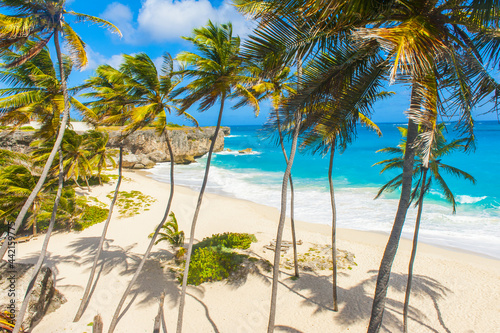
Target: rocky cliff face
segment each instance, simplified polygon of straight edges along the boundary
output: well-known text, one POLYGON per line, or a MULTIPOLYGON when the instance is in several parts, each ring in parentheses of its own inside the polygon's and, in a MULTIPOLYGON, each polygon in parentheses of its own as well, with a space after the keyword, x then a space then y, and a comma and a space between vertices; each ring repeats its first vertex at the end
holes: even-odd
MULTIPOLYGON (((124 153, 123 167, 136 169, 149 168, 153 167, 157 162, 165 162, 170 161, 165 135, 159 136, 152 130, 141 130, 132 134, 123 141, 124 153)), ((201 128, 181 128, 167 131, 170 139, 174 156, 175 163, 189 163, 208 152, 213 137, 215 132, 215 127, 205 127, 201 128)), ((30 151, 29 144, 34 140, 34 132, 19 132, 8 133, 10 132, 0 132, 0 148, 26 153, 30 151)), ((224 136, 230 134, 230 127, 223 127, 216 138, 214 151, 222 151, 224 147, 224 136)), ((118 148, 120 144, 120 131, 109 131, 110 138, 108 143, 108 147, 113 148, 118 148)))

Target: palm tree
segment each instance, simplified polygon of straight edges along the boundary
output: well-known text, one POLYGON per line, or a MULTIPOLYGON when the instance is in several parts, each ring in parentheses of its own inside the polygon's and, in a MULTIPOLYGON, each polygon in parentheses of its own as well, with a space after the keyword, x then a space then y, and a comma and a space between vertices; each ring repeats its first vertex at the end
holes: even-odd
POLYGON ((63 188, 64 171, 63 162, 63 158, 61 148, 59 151, 59 172, 58 187, 48 229, 45 236, 41 251, 36 264, 35 264, 33 273, 29 284, 22 304, 16 317, 16 324, 13 330, 13 333, 18 333, 20 330, 23 322, 24 316, 29 305, 29 301, 32 293, 35 282, 43 264, 48 246, 51 234, 53 230, 55 224, 57 212, 61 195, 63 188))
MULTIPOLYGON (((251 12, 262 20, 252 39, 252 54, 263 55, 276 44, 284 45, 287 53, 291 55, 301 51, 305 56, 331 52, 343 41, 347 40, 358 49, 357 58, 384 54, 387 64, 393 65, 389 78, 409 85, 412 89, 409 112, 408 147, 405 151, 401 195, 392 231, 381 263, 368 332, 378 332, 381 325, 391 268, 397 249, 411 194, 412 182, 413 157, 415 153, 415 143, 426 147, 427 155, 434 139, 437 115, 451 115, 458 111, 459 127, 464 135, 468 136, 467 147, 473 147, 473 123, 471 115, 473 107, 491 93, 498 90, 498 86, 486 70, 483 59, 494 59, 500 46, 493 32, 499 20, 496 2, 489 0, 487 5, 482 1, 380 1, 335 1, 291 0, 282 1, 266 0, 258 1, 238 0, 237 4, 244 10, 251 12), (418 134, 417 128, 420 123, 428 132, 418 134), (445 98, 439 93, 443 90, 449 90, 445 98)), ((318 73, 316 83, 307 86, 295 96, 291 106, 304 105, 311 99, 321 99, 321 93, 335 87, 324 73, 328 73, 328 64, 324 64, 326 70, 318 73)))
MULTIPOLYGON (((172 246, 177 248, 182 246, 184 243, 184 231, 179 231, 177 219, 176 218, 174 212, 170 212, 169 216, 170 218, 164 225, 162 228, 165 231, 158 234, 160 237, 156 240, 155 245, 162 241, 165 241, 171 244, 172 246)), ((154 233, 153 233, 148 236, 151 238, 153 237, 154 233)))
POLYGON ((347 147, 356 137, 356 126, 358 122, 377 132, 380 137, 382 132, 368 117, 372 112, 372 105, 378 100, 389 96, 393 93, 380 91, 383 81, 380 72, 379 59, 372 64, 361 62, 351 68, 348 64, 356 50, 346 45, 328 54, 324 54, 308 63, 304 70, 304 84, 309 84, 309 80, 319 72, 325 62, 330 63, 338 71, 333 71, 329 74, 336 77, 334 85, 337 89, 331 89, 321 102, 316 105, 309 106, 310 113, 306 113, 306 119, 302 126, 304 139, 302 146, 310 148, 315 152, 320 152, 324 154, 330 154, 328 176, 332 214, 332 220, 333 306, 334 311, 338 311, 337 292, 336 241, 336 224, 337 220, 334 188, 332 175, 335 150, 344 151, 347 147))
MULTIPOLYGON (((173 98, 173 89, 181 82, 182 78, 174 69, 173 60, 169 54, 164 54, 162 67, 159 74, 153 61, 144 53, 133 56, 124 55, 125 61, 120 70, 127 76, 126 84, 134 96, 132 102, 135 106, 130 110, 132 122, 126 127, 127 134, 139 128, 150 124, 154 124, 159 134, 165 136, 170 158, 170 192, 163 218, 157 227, 145 253, 125 291, 116 309, 108 332, 113 332, 118 321, 121 309, 151 252, 156 239, 168 217, 174 194, 174 156, 169 136, 166 129, 167 123, 167 114, 177 109, 176 105, 177 101, 173 98)), ((177 112, 197 124, 196 120, 183 109, 177 112)))
POLYGON ((231 23, 218 25, 209 21, 207 26, 193 30, 193 37, 183 37, 188 41, 192 42, 198 53, 184 52, 177 56, 178 61, 185 62, 190 67, 180 72, 185 76, 194 80, 178 90, 178 94, 187 93, 182 101, 181 110, 185 110, 200 100, 199 111, 206 111, 220 100, 220 106, 216 129, 209 150, 205 172, 197 204, 192 222, 189 242, 183 278, 177 325, 177 333, 182 332, 182 325, 186 291, 188 274, 197 220, 207 182, 214 145, 220 129, 222 116, 226 99, 238 95, 246 97, 251 105, 258 111, 257 100, 243 84, 249 80, 246 76, 246 70, 241 58, 239 58, 240 38, 232 35, 232 27, 231 23))
MULTIPOLYGON (((102 19, 92 16, 65 10, 66 0, 44 1, 16 0, 0 1, 0 8, 5 8, 14 13, 13 15, 6 15, 0 14, 0 49, 2 54, 8 47, 15 47, 23 44, 28 40, 36 40, 37 42, 16 59, 8 63, 6 67, 15 67, 21 65, 35 56, 46 46, 52 37, 54 38, 54 45, 57 52, 59 76, 63 94, 64 106, 63 116, 54 146, 40 177, 33 191, 24 205, 21 209, 13 227, 13 232, 17 231, 28 210, 38 193, 41 189, 61 143, 68 120, 70 111, 68 91, 66 83, 66 76, 60 45, 59 35, 62 34, 75 61, 76 67, 82 67, 87 64, 87 60, 83 41, 65 20, 65 15, 70 14, 76 16, 77 22, 90 22, 99 24, 109 28, 121 35, 118 29, 110 23, 102 19)), ((4 242, 0 250, 0 259, 4 256, 7 249, 7 242, 4 242)))
POLYGON ((84 133, 85 140, 87 143, 91 158, 89 159, 89 163, 92 167, 97 169, 97 175, 99 180, 99 184, 103 185, 102 184, 101 174, 103 169, 107 169, 109 165, 113 168, 118 167, 114 158, 117 154, 116 150, 105 148, 109 140, 109 134, 104 131, 98 131, 92 130, 84 133))
MULTIPOLYGON (((286 163, 288 163, 288 158, 284 143, 283 129, 281 125, 278 110, 283 100, 288 96, 296 92, 292 84, 292 77, 290 74, 291 71, 289 67, 285 66, 279 56, 273 54, 263 61, 251 64, 250 69, 252 76, 256 78, 257 82, 252 86, 252 90, 259 96, 259 100, 268 98, 271 99, 272 111, 276 121, 276 128, 279 138, 279 143, 286 163)), ((290 188, 290 213, 292 240, 294 256, 294 277, 299 278, 297 247, 294 214, 294 190, 292 176, 291 174, 289 178, 290 188)), ((243 105, 247 100, 243 99, 240 104, 243 105)))
MULTIPOLYGON (((422 155, 417 155, 414 170, 414 177, 419 177, 412 193, 412 201, 418 196, 418 200, 415 204, 418 208, 416 220, 411 254, 408 271, 408 276, 403 313, 404 332, 408 331, 407 327, 409 302, 412 282, 413 268, 417 250, 418 238, 422 212, 424 195, 430 190, 433 179, 438 187, 443 193, 446 200, 452 204, 453 213, 456 213, 456 202, 453 194, 442 176, 443 171, 454 176, 465 179, 475 184, 475 179, 469 174, 452 166, 440 162, 444 156, 451 154, 454 150, 463 149, 466 140, 460 139, 447 143, 443 133, 445 125, 440 123, 437 128, 436 139, 430 153, 428 168, 424 166, 422 155), (429 170, 431 175, 426 176, 429 170)), ((397 157, 387 160, 382 160, 374 165, 383 165, 382 173, 389 170, 398 169, 402 168, 404 152, 406 148, 406 137, 407 133, 406 128, 399 128, 403 138, 401 144, 397 147, 390 147, 379 150, 378 152, 384 152, 398 155, 397 157)), ((402 175, 400 173, 383 186, 377 194, 376 199, 385 191, 392 191, 400 187, 402 175)))

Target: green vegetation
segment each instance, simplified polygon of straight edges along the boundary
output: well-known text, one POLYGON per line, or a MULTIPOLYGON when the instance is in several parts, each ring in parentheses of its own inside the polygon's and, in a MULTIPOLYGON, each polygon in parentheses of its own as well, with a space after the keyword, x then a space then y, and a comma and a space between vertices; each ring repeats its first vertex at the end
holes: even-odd
MULTIPOLYGON (((251 243, 257 241, 255 236, 251 234, 241 233, 225 233, 221 234, 216 234, 204 239, 193 247, 193 253, 191 257, 191 262, 186 284, 198 285, 204 282, 219 281, 226 279, 232 274, 237 272, 240 268, 242 263, 245 259, 249 259, 248 255, 236 253, 231 249, 248 249, 251 243)), ((182 284, 183 273, 178 279, 182 284)))
MULTIPOLYGON (((204 282, 217 281, 226 279, 234 272, 238 269, 245 258, 249 256, 235 253, 224 247, 203 247, 194 250, 192 257, 187 282, 192 285, 198 285, 204 282)), ((182 275, 178 280, 182 281, 182 275)))
POLYGON ((248 249, 252 242, 257 242, 255 235, 246 233, 235 233, 227 232, 222 234, 215 234, 210 237, 205 238, 200 242, 194 245, 193 248, 194 249, 206 247, 222 247, 234 249, 248 249))
MULTIPOLYGON (((161 232, 157 235, 160 237, 156 240, 155 245, 161 241, 165 241, 169 242, 172 246, 177 247, 181 247, 184 243, 184 231, 178 231, 178 224, 174 212, 169 213, 169 220, 160 228, 165 232, 161 232)), ((147 237, 151 238, 155 235, 152 233, 147 237)))
MULTIPOLYGON (((131 192, 123 191, 119 191, 118 198, 116 203, 120 217, 131 217, 136 215, 143 211, 147 211, 152 203, 156 201, 152 196, 146 195, 141 192, 136 190, 129 191, 131 192)), ((108 199, 112 199, 114 194, 114 190, 107 195, 108 199)))
POLYGON ((77 230, 83 230, 95 224, 105 221, 108 216, 108 209, 103 208, 96 206, 91 205, 87 205, 84 209, 81 221, 75 222, 74 229, 77 230))

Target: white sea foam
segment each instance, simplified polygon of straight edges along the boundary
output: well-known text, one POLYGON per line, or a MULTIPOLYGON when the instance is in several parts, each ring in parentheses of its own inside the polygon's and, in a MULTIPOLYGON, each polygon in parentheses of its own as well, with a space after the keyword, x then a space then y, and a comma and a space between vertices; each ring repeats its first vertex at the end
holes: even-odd
POLYGON ((456 201, 463 204, 471 204, 479 202, 487 198, 487 196, 476 197, 465 195, 457 195, 456 197, 456 201))
MULTIPOLYGON (((470 213, 459 211, 459 214, 453 215, 449 206, 425 202, 419 239, 424 242, 473 251, 500 258, 500 217, 497 215, 470 213)), ((397 199, 383 198, 372 200, 379 189, 366 187, 336 188, 337 219, 338 227, 369 231, 390 232, 398 203, 397 199)), ((230 170, 212 165, 206 191, 248 200, 261 204, 279 208, 282 176, 281 172, 264 172, 258 169, 230 170)), ((295 193, 295 214, 297 219, 314 223, 331 224, 331 208, 327 182, 321 183, 302 180, 296 182, 295 193)), ((205 158, 201 158, 199 162, 185 166, 176 166, 175 172, 176 184, 190 187, 198 191, 202 182, 205 158)), ((161 163, 150 170, 156 180, 168 182, 169 163, 161 163)), ((408 212, 403 234, 405 238, 412 238, 416 211, 412 206, 408 212)), ((460 198, 466 202, 468 198, 460 198)), ((477 197, 478 201, 485 198, 477 197)))

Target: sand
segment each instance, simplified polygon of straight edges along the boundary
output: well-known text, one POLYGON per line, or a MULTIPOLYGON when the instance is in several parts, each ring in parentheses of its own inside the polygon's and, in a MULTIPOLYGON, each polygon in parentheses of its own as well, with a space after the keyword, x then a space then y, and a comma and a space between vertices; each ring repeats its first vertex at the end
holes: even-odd
MULTIPOLYGON (((170 185, 157 182, 140 172, 126 171, 122 191, 138 190, 157 199, 148 210, 130 218, 119 218, 115 212, 105 242, 104 263, 98 268, 98 280, 90 302, 81 320, 77 323, 72 322, 86 283, 103 224, 98 224, 80 232, 59 232, 53 235, 50 242, 46 264, 56 271, 57 287, 68 300, 59 309, 48 315, 34 328, 32 332, 92 332, 91 322, 96 314, 101 314, 106 332, 117 304, 149 242, 148 236, 163 217, 170 185)), ((414 270, 414 281, 411 299, 409 332, 500 332, 500 261, 468 253, 456 252, 420 243, 414 270)), ((343 229, 338 231, 338 248, 354 253, 357 266, 338 271, 339 313, 332 312, 332 284, 328 271, 314 272, 304 270, 298 280, 290 279, 291 271, 283 271, 278 293, 277 332, 365 332, 369 319, 376 278, 387 235, 343 229)), ((262 270, 257 274, 252 274, 239 283, 216 282, 188 288, 183 332, 266 332, 271 286, 271 274, 262 270)), ((169 333, 175 331, 180 288, 175 278, 165 265, 166 260, 172 258, 172 249, 165 243, 156 245, 126 304, 115 332, 152 332, 160 294, 166 292, 164 315, 169 333)), ((276 209, 241 200, 206 193, 202 207, 195 236, 199 240, 214 233, 229 231, 254 233, 259 240, 249 248, 254 256, 272 260, 273 252, 264 248, 275 237, 279 213, 276 209)), ((411 243, 403 238, 394 264, 382 332, 400 332, 402 327, 402 308, 411 243)), ((181 229, 188 233, 198 193, 186 188, 176 186, 173 207, 181 229)), ((331 231, 330 226, 298 222, 297 230, 298 239, 303 240, 298 252, 305 253, 313 244, 326 245, 330 243, 331 231)), ((35 262, 43 240, 43 235, 29 242, 18 245, 18 262, 35 262)), ((107 194, 114 189, 114 184, 94 187, 89 194, 108 204, 107 194)), ((283 239, 291 240, 288 223, 283 239)))

